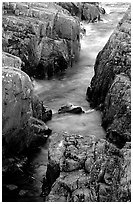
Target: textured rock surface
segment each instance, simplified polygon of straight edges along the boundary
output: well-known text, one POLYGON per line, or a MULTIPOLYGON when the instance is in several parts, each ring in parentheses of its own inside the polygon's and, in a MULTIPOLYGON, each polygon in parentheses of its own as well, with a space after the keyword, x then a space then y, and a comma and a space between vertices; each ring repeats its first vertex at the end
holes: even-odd
POLYGON ((13 132, 17 133, 20 128, 25 126, 32 113, 31 105, 32 85, 31 81, 28 75, 16 68, 12 67, 4 67, 2 71, 2 107, 3 113, 2 111, 3 131, 3 135, 9 133, 9 137, 5 139, 7 139, 7 140, 14 135, 10 134, 12 132, 13 134, 13 132))
POLYGON ((59 70, 65 69, 72 61, 77 60, 79 53, 80 46, 79 31, 79 23, 77 19, 72 17, 69 12, 58 5, 54 3, 29 3, 31 2, 23 3, 12 3, 5 2, 3 5, 3 31, 2 35, 3 45, 3 49, 4 51, 17 56, 25 63, 23 66, 23 70, 30 75, 34 75, 38 77, 46 77, 48 74, 48 77, 54 74, 59 70), (53 63, 52 68, 50 67, 53 63), (46 38, 49 37, 50 39, 46 38))
POLYGON ((109 39, 103 50, 99 52, 94 66, 95 74, 91 82, 91 87, 88 87, 87 94, 87 98, 90 102, 92 107, 100 107, 103 111, 103 125, 107 131, 107 137, 113 142, 117 144, 124 145, 125 142, 130 140, 131 128, 131 104, 130 93, 131 81, 130 83, 131 77, 131 37, 131 8, 129 8, 121 21, 119 22, 117 27, 109 39))
POLYGON ((124 149, 120 150, 110 143, 103 139, 99 140, 93 136, 89 136, 83 137, 79 135, 69 135, 65 133, 59 135, 55 134, 50 137, 51 141, 49 149, 49 160, 46 178, 43 187, 44 195, 46 195, 46 185, 47 187, 47 193, 50 191, 49 195, 47 196, 46 201, 53 202, 91 202, 101 202, 130 201, 131 197, 130 183, 131 181, 130 175, 131 171, 130 166, 130 144, 125 147, 124 149))
POLYGON ((105 99, 104 107, 102 124, 105 128, 107 133, 107 138, 112 142, 116 144, 120 147, 125 144, 126 141, 130 141, 131 139, 131 83, 130 79, 127 75, 123 74, 119 74, 121 75, 116 75, 116 79, 115 77, 113 84, 111 86, 105 99))
POLYGON ((33 117, 37 118, 38 119, 43 121, 44 122, 48 122, 46 121, 51 120, 52 116, 52 110, 48 109, 45 105, 43 101, 41 101, 37 95, 33 94, 31 104, 32 105, 33 117))
POLYGON ((89 22, 94 22, 100 20, 100 10, 97 4, 93 3, 82 3, 82 12, 81 19, 83 20, 87 20, 89 22))
MULTIPOLYGON (((3 153, 5 153, 5 151, 20 152, 27 148, 32 144, 38 140, 42 139, 46 140, 46 139, 51 132, 51 130, 46 126, 44 122, 33 117, 31 116, 33 115, 37 117, 38 116, 39 119, 47 120, 49 116, 48 115, 52 112, 47 112, 45 108, 45 110, 40 109, 40 111, 37 115, 34 107, 34 111, 32 111, 33 95, 32 87, 32 83, 28 75, 19 69, 12 67, 3 67, 2 72, 2 129, 3 149, 3 153)), ((36 101, 36 106, 39 107, 40 103, 36 101)))
POLYGON ((5 66, 13 67, 21 69, 22 63, 22 62, 20 58, 5 52, 2 52, 2 64, 3 68, 5 66))

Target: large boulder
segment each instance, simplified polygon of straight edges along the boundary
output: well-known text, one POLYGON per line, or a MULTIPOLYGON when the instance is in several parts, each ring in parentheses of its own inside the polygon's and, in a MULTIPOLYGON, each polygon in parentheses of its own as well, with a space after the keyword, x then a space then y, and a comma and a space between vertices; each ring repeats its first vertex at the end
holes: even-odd
POLYGON ((24 62, 22 70, 23 70, 31 76, 37 76, 45 77, 46 74, 50 75, 55 74, 56 71, 64 69, 63 67, 67 68, 71 63, 72 59, 76 60, 79 53, 80 44, 79 40, 79 24, 78 20, 70 16, 70 14, 67 10, 52 2, 48 3, 35 3, 31 2, 23 3, 3 2, 3 34, 2 32, 3 51, 4 51, 19 57, 24 62), (52 63, 52 68, 50 67, 52 63), (48 39, 48 37, 52 39, 48 39))
MULTIPOLYGON (((32 83, 28 75, 19 69, 12 67, 3 67, 2 72, 2 132, 3 150, 3 154, 5 154, 9 152, 18 153, 28 148, 39 140, 42 139, 40 140, 46 141, 46 139, 51 132, 51 130, 47 127, 43 121, 39 120, 36 118, 32 117, 35 110, 34 111, 32 110, 33 90, 32 83)), ((47 121, 47 115, 46 110, 44 114, 43 112, 43 119, 47 121)))
POLYGON ((94 3, 90 3, 86 2, 88 3, 82 3, 82 11, 81 20, 85 20, 89 22, 93 22, 101 20, 100 19, 100 11, 98 5, 94 3))
MULTIPOLYGON (((16 68, 12 67, 3 67, 2 72, 2 129, 3 141, 7 144, 12 144, 16 139, 16 143, 22 142, 22 139, 20 135, 19 134, 19 133, 21 129, 25 129, 27 127, 27 123, 30 118, 32 114, 31 104, 32 88, 32 84, 30 79, 28 75, 20 70, 16 68)), ((26 143, 27 138, 26 135, 23 139, 25 142, 23 143, 26 143)))
POLYGON ((131 173, 130 148, 130 144, 125 147, 124 149, 120 150, 110 143, 103 139, 96 139, 95 136, 91 136, 71 135, 65 133, 63 134, 55 134, 51 136, 51 142, 49 148, 49 162, 47 168, 47 172, 46 177, 43 184, 43 195, 46 196, 46 201, 53 202, 117 202, 122 202, 131 200, 131 173))
POLYGON ((103 126, 107 131, 107 138, 114 143, 120 147, 124 145, 126 141, 130 141, 131 127, 131 101, 130 96, 131 84, 130 79, 131 81, 131 9, 130 6, 121 21, 119 22, 117 27, 112 34, 107 43, 104 47, 99 53, 96 59, 95 66, 94 65, 95 74, 91 82, 91 86, 87 90, 87 100, 89 100, 92 107, 100 108, 103 112, 103 126))

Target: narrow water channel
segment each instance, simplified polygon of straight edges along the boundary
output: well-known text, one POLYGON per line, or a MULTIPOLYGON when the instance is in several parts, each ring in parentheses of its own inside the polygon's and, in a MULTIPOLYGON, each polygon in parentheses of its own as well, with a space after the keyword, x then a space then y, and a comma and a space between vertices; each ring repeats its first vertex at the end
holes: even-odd
MULTIPOLYGON (((86 35, 81 40, 81 51, 79 61, 73 65, 73 67, 66 70, 61 76, 55 77, 50 80, 36 80, 34 90, 40 97, 45 103, 53 112, 52 120, 46 124, 51 128, 53 132, 63 132, 75 133, 83 135, 95 135, 96 137, 103 138, 105 137, 105 133, 101 125, 101 116, 99 111, 93 110, 89 113, 79 115, 69 114, 57 114, 58 109, 62 106, 68 103, 73 103, 71 104, 82 106, 85 111, 91 110, 89 103, 85 100, 86 90, 94 74, 94 70, 93 70, 96 57, 99 51, 103 48, 117 24, 122 17, 128 6, 127 4, 105 4, 105 2, 103 6, 107 12, 102 18, 102 21, 88 24, 84 23, 84 26, 86 30, 86 35)), ((29 188, 29 192, 26 197, 24 196, 20 201, 25 201, 40 202, 44 199, 40 197, 42 181, 44 174, 45 176, 47 161, 48 151, 48 147, 49 139, 43 148, 40 149, 39 153, 36 154, 31 162, 33 169, 35 181, 33 186, 29 188)))

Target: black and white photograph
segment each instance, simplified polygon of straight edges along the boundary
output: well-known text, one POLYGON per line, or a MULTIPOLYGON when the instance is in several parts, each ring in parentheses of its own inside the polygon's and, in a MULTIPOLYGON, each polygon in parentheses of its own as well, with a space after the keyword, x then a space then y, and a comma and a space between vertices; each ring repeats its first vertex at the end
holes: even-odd
POLYGON ((1 52, 2 70, 2 142, 1 146, 2 152, 2 167, 1 171, 2 175, 2 202, 100 202, 131 202, 131 1, 101 1, 96 2, 90 1, 54 1, 19 1, 15 2, 6 0, 1 3, 2 9, 1 19, 2 31, 2 54, 1 52))

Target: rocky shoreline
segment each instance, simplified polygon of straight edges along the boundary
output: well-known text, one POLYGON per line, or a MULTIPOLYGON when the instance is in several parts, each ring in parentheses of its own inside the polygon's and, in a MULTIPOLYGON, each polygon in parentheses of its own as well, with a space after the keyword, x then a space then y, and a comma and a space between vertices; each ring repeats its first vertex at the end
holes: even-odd
MULTIPOLYGON (((9 201, 14 201, 28 193, 22 189, 25 181, 33 182, 32 174, 28 172, 29 159, 33 152, 37 151, 38 147, 44 144, 49 136, 50 141, 48 153, 48 162, 46 175, 43 180, 42 191, 42 196, 45 201, 54 202, 127 202, 131 200, 131 160, 131 146, 130 142, 131 138, 131 104, 130 95, 131 79, 130 74, 131 60, 130 35, 131 12, 129 8, 122 20, 119 23, 116 29, 103 49, 98 55, 95 64, 95 74, 87 91, 87 98, 93 108, 97 108, 101 110, 103 114, 102 119, 102 124, 106 131, 106 140, 97 138, 91 135, 80 135, 64 133, 58 133, 52 134, 52 130, 47 127, 46 122, 52 118, 52 111, 45 106, 45 101, 41 101, 38 96, 34 94, 34 88, 32 78, 48 79, 54 75, 70 67, 78 60, 80 52, 80 38, 81 32, 80 21, 83 20, 89 22, 101 21, 101 15, 106 11, 97 3, 73 3, 69 2, 51 3, 20 3, 4 2, 3 4, 2 59, 2 151, 3 201, 6 201, 6 196, 9 195, 9 201), (19 183, 17 179, 21 178, 19 183), (16 177, 16 181, 12 180, 16 177)), ((81 107, 71 105, 60 108, 58 113, 84 113, 81 107)))

